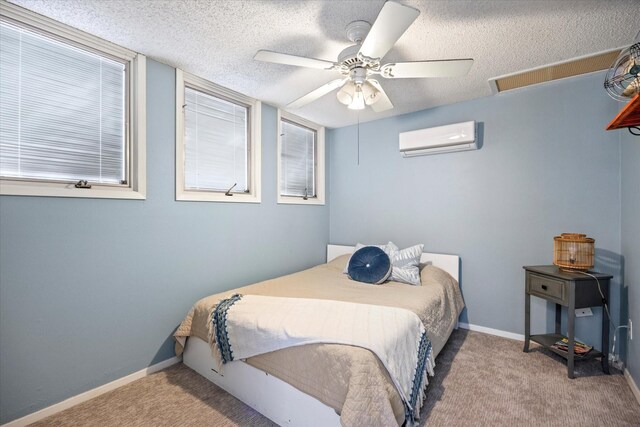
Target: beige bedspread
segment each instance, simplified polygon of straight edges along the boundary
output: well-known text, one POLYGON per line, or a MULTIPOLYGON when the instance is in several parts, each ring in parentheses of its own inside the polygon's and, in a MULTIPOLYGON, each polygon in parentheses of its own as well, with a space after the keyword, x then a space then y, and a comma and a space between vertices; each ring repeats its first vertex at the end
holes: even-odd
MULTIPOLYGON (((451 276, 436 267, 426 266, 421 271, 422 286, 414 286, 393 282, 376 286, 352 281, 342 272, 349 256, 345 255, 311 269, 203 298, 194 305, 175 333, 177 355, 182 353, 186 337, 195 336, 207 342, 210 312, 219 300, 233 293, 290 297, 327 299, 405 308, 417 314, 423 322, 433 346, 434 357, 440 352, 449 336, 464 305, 458 284, 451 276)), ((332 344, 314 344, 298 347, 293 347, 249 358, 245 362, 279 378, 336 410, 343 426, 400 425, 404 422, 404 405, 385 368, 374 354, 364 348, 332 344)))

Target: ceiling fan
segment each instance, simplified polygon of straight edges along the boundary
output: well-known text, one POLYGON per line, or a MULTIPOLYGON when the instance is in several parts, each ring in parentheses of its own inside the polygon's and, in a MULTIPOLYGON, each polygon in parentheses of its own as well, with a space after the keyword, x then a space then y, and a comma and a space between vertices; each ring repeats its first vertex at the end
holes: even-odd
POLYGON ((432 60, 381 64, 382 59, 419 15, 419 10, 388 0, 383 6, 372 27, 367 21, 354 21, 346 27, 347 38, 356 44, 346 48, 340 53, 336 62, 281 53, 260 49, 253 58, 257 60, 274 63, 336 71, 340 72, 341 77, 333 80, 288 104, 288 108, 300 108, 339 88, 337 95, 338 101, 352 109, 363 109, 368 105, 377 113, 394 107, 375 75, 389 79, 410 78, 454 77, 466 75, 473 64, 473 59, 432 60))

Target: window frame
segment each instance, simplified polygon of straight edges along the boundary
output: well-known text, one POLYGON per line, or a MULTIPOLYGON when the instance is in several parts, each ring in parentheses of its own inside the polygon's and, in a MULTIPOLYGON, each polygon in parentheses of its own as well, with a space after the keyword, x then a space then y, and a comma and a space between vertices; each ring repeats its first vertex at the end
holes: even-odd
POLYGON ((316 205, 325 205, 325 128, 322 126, 282 110, 278 108, 277 121, 277 180, 276 184, 277 192, 277 204, 283 204, 316 205), (315 152, 316 150, 315 175, 316 196, 305 200, 300 196, 290 196, 281 194, 280 184, 282 172, 281 157, 282 152, 283 120, 293 124, 316 131, 315 152))
POLYGON ((76 182, 22 178, 0 177, 0 195, 89 198, 133 199, 146 200, 146 57, 142 55, 102 39, 4 1, 0 1, 0 20, 9 24, 21 27, 77 48, 108 58, 124 62, 126 75, 125 80, 125 172, 127 183, 122 185, 91 183, 91 188, 75 188, 76 182))
POLYGON ((198 201, 240 203, 261 203, 261 119, 262 113, 261 102, 252 98, 231 90, 189 73, 180 69, 176 69, 176 146, 175 157, 176 161, 175 194, 176 201, 198 201), (248 108, 248 119, 249 123, 248 136, 249 165, 247 165, 249 193, 233 193, 232 197, 226 196, 224 191, 185 189, 185 122, 184 111, 186 86, 193 89, 248 108))

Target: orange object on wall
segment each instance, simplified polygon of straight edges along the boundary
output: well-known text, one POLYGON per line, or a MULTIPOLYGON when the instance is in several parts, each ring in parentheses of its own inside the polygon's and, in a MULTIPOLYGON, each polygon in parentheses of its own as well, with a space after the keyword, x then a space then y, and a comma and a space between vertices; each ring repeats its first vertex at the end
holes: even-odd
POLYGON ((640 126, 640 94, 636 94, 631 100, 616 116, 609 124, 605 130, 610 130, 633 126, 640 126))

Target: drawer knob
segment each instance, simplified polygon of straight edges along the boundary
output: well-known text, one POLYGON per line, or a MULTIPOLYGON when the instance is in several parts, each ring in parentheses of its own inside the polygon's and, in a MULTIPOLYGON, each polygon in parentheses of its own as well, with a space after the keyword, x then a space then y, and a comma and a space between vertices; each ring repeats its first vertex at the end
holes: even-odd
POLYGON ((542 285, 541 288, 546 291, 548 289, 547 286, 548 285, 542 285))

